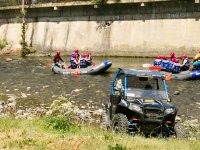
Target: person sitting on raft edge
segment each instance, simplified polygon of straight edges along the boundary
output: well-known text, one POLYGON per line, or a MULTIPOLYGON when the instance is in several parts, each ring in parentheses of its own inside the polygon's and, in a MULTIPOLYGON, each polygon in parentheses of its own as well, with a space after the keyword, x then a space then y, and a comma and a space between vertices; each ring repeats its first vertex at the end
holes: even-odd
POLYGON ((174 73, 180 73, 180 66, 179 59, 175 59, 174 62, 173 66, 172 67, 172 73, 176 74, 174 73))
POLYGON ((187 55, 184 54, 184 56, 183 54, 181 58, 183 59, 183 63, 180 65, 181 71, 185 71, 189 70, 190 66, 190 62, 187 56, 187 55))
MULTIPOLYGON (((79 50, 77 49, 75 49, 74 52, 73 51, 70 57, 70 64, 71 64, 70 68, 72 69, 76 69, 79 64, 79 55, 80 57, 79 50)), ((68 66, 68 68, 69 68, 69 67, 68 66)))
POLYGON ((161 66, 162 65, 162 61, 160 56, 156 56, 156 58, 153 63, 154 66, 161 66))
POLYGON ((86 55, 87 54, 82 54, 80 60, 80 68, 87 68, 86 55))
POLYGON ((61 68, 65 68, 64 63, 63 65, 64 61, 61 57, 60 54, 61 53, 60 50, 56 50, 56 53, 53 59, 53 61, 56 67, 57 66, 61 68))
POLYGON ((173 61, 173 59, 177 59, 177 57, 176 57, 174 52, 171 52, 170 55, 170 60, 173 61))
POLYGON ((162 68, 165 70, 166 70, 168 65, 169 65, 169 61, 167 56, 163 56, 162 64, 162 68))
POLYGON ((87 66, 89 66, 93 65, 91 54, 90 50, 86 55, 86 60, 85 58, 87 66))

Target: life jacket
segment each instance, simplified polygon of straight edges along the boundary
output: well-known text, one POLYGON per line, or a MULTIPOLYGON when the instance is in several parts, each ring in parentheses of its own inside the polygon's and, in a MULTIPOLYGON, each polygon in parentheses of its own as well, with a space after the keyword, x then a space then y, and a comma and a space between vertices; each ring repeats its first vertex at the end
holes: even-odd
POLYGON ((169 60, 162 60, 162 68, 165 69, 166 69, 169 64, 169 60))
POLYGON ((162 62, 162 60, 160 59, 155 59, 154 62, 154 66, 161 66, 162 62))
POLYGON ((166 69, 169 73, 170 72, 172 71, 172 67, 174 63, 175 62, 170 61, 169 62, 166 67, 166 69))
POLYGON ((58 63, 61 59, 59 55, 55 55, 54 58, 54 63, 58 63))
POLYGON ((87 66, 85 59, 86 58, 80 58, 80 68, 86 68, 87 66))
POLYGON ((70 64, 71 62, 71 69, 76 69, 77 67, 77 63, 76 65, 75 61, 71 61, 70 64))
POLYGON ((188 58, 185 58, 184 61, 186 60, 187 61, 184 66, 189 67, 190 67, 190 62, 188 58))
POLYGON ((88 57, 86 58, 88 58, 87 63, 86 61, 87 66, 91 66, 92 64, 92 57, 90 56, 88 57))
POLYGON ((174 63, 173 67, 174 66, 172 69, 172 73, 179 73, 180 71, 180 63, 174 63))

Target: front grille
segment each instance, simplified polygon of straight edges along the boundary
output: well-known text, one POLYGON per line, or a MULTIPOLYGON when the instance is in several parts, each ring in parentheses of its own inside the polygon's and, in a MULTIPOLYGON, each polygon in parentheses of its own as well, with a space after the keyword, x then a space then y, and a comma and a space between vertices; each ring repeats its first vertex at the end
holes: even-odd
POLYGON ((159 119, 159 120, 163 118, 163 115, 162 110, 156 109, 144 109, 145 120, 146 119, 159 119))

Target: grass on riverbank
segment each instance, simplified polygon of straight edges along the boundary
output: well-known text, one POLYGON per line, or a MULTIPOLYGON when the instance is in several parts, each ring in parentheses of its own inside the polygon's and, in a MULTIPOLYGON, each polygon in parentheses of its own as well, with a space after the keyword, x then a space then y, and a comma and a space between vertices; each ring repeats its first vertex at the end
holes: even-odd
POLYGON ((170 150, 168 149, 177 150, 200 150, 200 141, 193 141, 176 139, 168 140, 151 138, 137 137, 139 136, 133 137, 127 135, 113 134, 102 130, 97 127, 91 126, 84 124, 78 125, 70 122, 70 120, 65 120, 63 123, 63 117, 61 120, 53 118, 44 118, 32 120, 18 120, 8 117, 10 118, 0 118, 0 149, 33 149, 40 150, 48 149, 52 150, 57 149, 76 150, 80 149, 81 150, 127 150, 131 149, 140 150, 170 150))

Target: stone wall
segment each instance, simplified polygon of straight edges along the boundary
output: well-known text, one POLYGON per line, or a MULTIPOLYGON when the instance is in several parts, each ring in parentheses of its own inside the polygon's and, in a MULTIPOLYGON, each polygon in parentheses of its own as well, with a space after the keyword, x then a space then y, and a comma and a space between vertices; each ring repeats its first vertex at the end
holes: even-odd
MULTIPOLYGON (((53 7, 39 8, 31 8, 27 9, 27 15, 26 19, 27 25, 27 31, 26 35, 29 45, 34 47, 37 49, 37 53, 51 53, 56 49, 60 49, 64 51, 71 51, 66 53, 69 54, 73 49, 77 48, 83 51, 90 50, 94 52, 95 55, 129 56, 154 56, 160 54, 169 54, 170 51, 174 51, 180 55, 184 53, 193 56, 200 48, 200 23, 199 19, 200 15, 200 5, 188 0, 181 1, 174 1, 149 3, 143 7, 136 3, 122 4, 115 4, 103 5, 95 9, 93 5, 63 7, 59 7, 58 10, 54 10, 53 7)), ((1 10, 0 17, 0 38, 4 40, 4 38, 15 46, 19 46, 21 31, 20 16, 18 8, 11 10, 1 10)))

